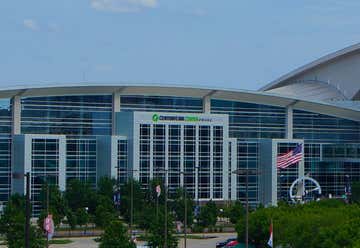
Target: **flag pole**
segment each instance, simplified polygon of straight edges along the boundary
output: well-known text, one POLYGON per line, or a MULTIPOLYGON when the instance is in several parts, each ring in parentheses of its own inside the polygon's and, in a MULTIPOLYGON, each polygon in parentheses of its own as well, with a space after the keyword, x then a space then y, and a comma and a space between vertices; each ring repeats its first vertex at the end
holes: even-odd
POLYGON ((159 196, 157 196, 156 199, 156 217, 158 220, 158 208, 159 200, 159 196))
POLYGON ((272 248, 276 246, 274 246, 274 242, 273 239, 274 241, 273 234, 273 220, 271 217, 270 229, 269 227, 270 234, 269 241, 268 239, 267 245, 272 248))
POLYGON ((273 243, 272 247, 275 247, 274 242, 274 227, 272 217, 271 220, 271 233, 272 237, 273 241, 272 239, 273 243))

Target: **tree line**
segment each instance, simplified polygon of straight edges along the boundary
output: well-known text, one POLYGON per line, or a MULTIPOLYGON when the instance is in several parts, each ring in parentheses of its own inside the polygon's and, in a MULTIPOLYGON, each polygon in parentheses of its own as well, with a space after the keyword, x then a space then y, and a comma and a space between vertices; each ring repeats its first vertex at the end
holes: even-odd
MULTIPOLYGON (((267 242, 269 238, 269 231, 270 223, 273 222, 273 239, 275 247, 288 247, 292 248, 309 247, 315 248, 360 247, 360 207, 357 203, 347 205, 344 201, 335 199, 328 199, 304 204, 290 205, 281 201, 277 207, 270 207, 266 208, 260 207, 250 213, 249 218, 249 242, 259 247, 267 247, 267 242)), ((239 240, 245 240, 245 222, 239 218, 236 228, 239 240)))
MULTIPOLYGON (((61 192, 56 185, 44 185, 40 193, 40 204, 42 210, 39 215, 37 227, 31 226, 31 247, 43 247, 44 243, 42 230, 44 219, 47 215, 47 204, 52 215, 56 227, 62 226, 59 224, 68 224, 70 229, 82 228, 85 233, 89 224, 95 224, 97 228, 106 230, 101 239, 101 247, 107 247, 114 242, 121 242, 123 246, 118 247, 133 247, 128 229, 131 222, 136 228, 146 231, 146 237, 151 247, 162 247, 166 238, 168 248, 177 247, 176 222, 183 224, 186 216, 187 220, 188 230, 202 230, 207 227, 214 227, 220 214, 219 209, 213 201, 208 202, 195 212, 196 204, 190 195, 183 188, 179 188, 169 196, 167 204, 167 213, 165 217, 165 187, 162 179, 152 179, 145 190, 138 181, 130 179, 123 185, 119 187, 116 181, 107 177, 103 177, 98 180, 96 189, 92 187, 89 183, 74 179, 67 182, 66 192, 61 192), (119 188, 120 191, 120 205, 115 204, 114 195, 119 188), (159 184, 162 192, 158 198, 155 189, 159 184), (49 202, 47 203, 47 191, 49 191, 49 202), (125 244, 123 240, 130 240, 125 244), (185 214, 185 201, 187 206, 185 214), (165 227, 167 231, 165 236, 165 227)), ((25 211, 25 197, 16 194, 11 196, 0 219, 0 232, 5 238, 9 247, 24 247, 25 211)), ((237 223, 234 219, 239 218, 239 213, 243 214, 242 204, 238 203, 224 212, 232 216, 232 222, 237 223)))

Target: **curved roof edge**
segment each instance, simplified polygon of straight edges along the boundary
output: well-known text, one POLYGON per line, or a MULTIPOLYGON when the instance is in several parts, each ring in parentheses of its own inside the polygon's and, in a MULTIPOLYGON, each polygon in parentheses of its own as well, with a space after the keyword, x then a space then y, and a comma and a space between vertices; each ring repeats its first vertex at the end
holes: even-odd
POLYGON ((259 91, 264 91, 272 89, 281 86, 281 83, 287 80, 296 76, 312 69, 321 65, 328 63, 341 57, 345 55, 348 55, 359 50, 360 50, 360 43, 355 44, 324 56, 316 60, 298 68, 284 75, 279 78, 260 88, 259 91))
POLYGON ((97 83, 80 83, 78 84, 61 84, 49 86, 41 85, 43 86, 22 87, 18 86, 10 87, 0 91, 0 98, 10 98, 16 96, 25 97, 48 96, 91 94, 109 94, 118 93, 122 95, 144 95, 184 97, 182 96, 202 98, 205 97, 210 97, 214 99, 255 103, 282 107, 293 106, 293 108, 312 112, 348 119, 356 121, 360 121, 360 110, 352 106, 342 106, 339 104, 321 101, 312 100, 294 96, 287 96, 280 94, 265 92, 230 89, 212 88, 200 87, 192 86, 143 84, 105 83, 101 84, 97 83))

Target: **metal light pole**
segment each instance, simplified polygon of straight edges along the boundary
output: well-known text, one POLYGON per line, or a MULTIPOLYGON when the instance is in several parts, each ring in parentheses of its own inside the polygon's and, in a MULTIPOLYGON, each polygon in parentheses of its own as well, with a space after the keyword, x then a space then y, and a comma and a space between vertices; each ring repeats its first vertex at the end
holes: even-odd
MULTIPOLYGON (((49 186, 47 180, 46 183, 46 197, 47 201, 46 199, 47 209, 47 216, 49 216, 49 186)), ((46 233, 46 247, 48 248, 49 246, 49 236, 47 231, 46 233)))
POLYGON ((248 244, 249 228, 249 210, 248 193, 248 169, 246 169, 246 241, 245 239, 246 248, 248 248, 248 244))
POLYGON ((186 184, 184 184, 184 209, 185 213, 184 224, 184 248, 187 248, 187 195, 186 184))
POLYGON ((238 169, 232 172, 233 173, 237 175, 244 175, 245 173, 246 179, 246 225, 245 242, 246 248, 248 248, 249 232, 249 208, 248 191, 248 182, 249 170, 253 173, 257 174, 257 170, 253 170, 246 168, 248 169, 238 169))
POLYGON ((30 248, 30 220, 31 216, 30 193, 30 172, 28 172, 24 174, 22 173, 13 173, 13 178, 16 179, 20 179, 24 180, 24 176, 26 179, 26 193, 25 198, 26 196, 25 215, 25 237, 24 235, 25 241, 25 248, 30 248))
MULTIPOLYGON (((26 172, 25 174, 21 173, 13 173, 13 175, 12 175, 14 179, 21 179, 26 178, 26 197, 25 216, 25 248, 30 248, 30 228, 31 208, 31 203, 30 188, 30 184, 31 176, 30 172, 26 172)), ((46 196, 47 200, 46 201, 47 206, 46 204, 47 213, 49 216, 49 186, 47 180, 46 181, 46 189, 47 187, 46 196)), ((48 247, 48 236, 47 234, 46 247, 48 247)))
POLYGON ((25 174, 26 180, 26 214, 25 233, 25 248, 30 248, 30 219, 31 213, 30 208, 30 172, 28 172, 25 174))
POLYGON ((129 227, 131 240, 133 240, 133 223, 134 201, 134 182, 134 178, 133 173, 138 170, 131 169, 131 170, 129 170, 128 168, 128 173, 131 171, 131 175, 130 192, 130 225, 129 227))
POLYGON ((134 208, 133 204, 134 206, 133 201, 133 176, 132 174, 131 181, 131 193, 130 208, 130 231, 131 239, 133 239, 132 226, 133 228, 133 208, 134 208))
MULTIPOLYGON (((186 185, 185 181, 183 185, 184 195, 184 217, 185 215, 184 220, 184 248, 187 248, 187 192, 186 185)), ((179 173, 182 174, 185 179, 185 172, 183 171, 179 173)))
POLYGON ((167 228, 168 230, 167 215, 167 195, 168 179, 168 170, 165 170, 165 199, 165 225, 164 238, 165 236, 164 244, 164 248, 167 248, 167 239, 168 233, 167 228))

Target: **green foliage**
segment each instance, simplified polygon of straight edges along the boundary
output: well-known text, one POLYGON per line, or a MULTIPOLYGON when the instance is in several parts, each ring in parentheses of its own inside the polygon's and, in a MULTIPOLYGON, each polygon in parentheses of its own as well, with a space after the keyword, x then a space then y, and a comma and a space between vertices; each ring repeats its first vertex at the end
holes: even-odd
POLYGON ((148 203, 144 203, 143 207, 140 211, 134 212, 134 219, 138 221, 134 222, 142 229, 148 230, 150 227, 150 226, 161 210, 160 209, 161 205, 157 211, 156 208, 154 205, 148 203))
POLYGON ((66 214, 68 225, 69 223, 70 229, 74 230, 76 228, 77 222, 77 217, 75 213, 71 210, 69 209, 66 214))
POLYGON ((61 245, 59 244, 63 245, 72 243, 75 242, 69 239, 53 239, 49 241, 49 244, 57 244, 61 245))
POLYGON ((141 222, 142 215, 138 214, 140 213, 146 208, 144 207, 145 201, 145 197, 140 184, 138 181, 131 179, 128 182, 121 187, 121 198, 120 211, 125 220, 129 222, 130 221, 131 201, 131 187, 133 187, 133 204, 134 222, 138 224, 140 220, 141 222))
POLYGON ((95 223, 98 227, 105 227, 113 220, 117 218, 116 216, 114 207, 112 202, 107 196, 101 195, 99 196, 98 197, 98 204, 96 208, 95 213, 94 219, 95 223))
POLYGON ((173 208, 175 212, 176 216, 176 220, 180 221, 184 224, 185 216, 185 200, 186 198, 187 208, 187 223, 189 227, 193 223, 194 215, 193 211, 194 205, 193 199, 191 198, 189 194, 185 193, 184 189, 180 187, 177 191, 173 205, 173 208))
MULTIPOLYGON (((356 247, 360 242, 360 209, 358 205, 346 205, 342 202, 337 200, 325 200, 318 202, 313 202, 302 205, 292 205, 282 204, 277 207, 267 208, 260 208, 249 214, 249 241, 259 246, 265 246, 269 236, 269 228, 271 220, 273 221, 274 244, 284 247, 312 247, 317 248, 334 247, 356 247)), ((237 224, 236 229, 240 240, 243 240, 245 235, 245 223, 242 221, 237 224)))
POLYGON ((132 242, 130 240, 130 238, 127 234, 127 230, 126 229, 120 221, 113 221, 109 223, 101 237, 100 246, 98 247, 103 248, 134 248, 137 246, 132 242))
POLYGON ((359 203, 360 203, 360 183, 358 180, 357 182, 353 182, 352 185, 352 193, 351 197, 352 201, 359 203))
MULTIPOLYGON (((56 185, 49 185, 49 213, 52 214, 54 222, 55 225, 58 226, 63 218, 66 216, 67 210, 68 209, 66 201, 64 195, 59 189, 56 185)), ((47 189, 46 185, 44 185, 41 190, 40 195, 42 211, 40 214, 38 221, 38 225, 41 230, 43 227, 43 222, 47 215, 47 189)))
POLYGON ((239 221, 243 221, 245 217, 246 212, 245 209, 240 201, 237 201, 234 203, 227 209, 226 214, 228 218, 229 218, 231 223, 235 224, 239 222, 239 221))
MULTIPOLYGON (((164 209, 162 208, 159 212, 158 217, 153 218, 149 228, 149 235, 148 239, 150 246, 155 248, 158 247, 164 247, 165 239, 165 220, 164 209)), ((174 218, 172 214, 168 214, 167 223, 167 247, 170 248, 177 248, 178 239, 177 238, 175 234, 175 231, 174 218)), ((152 216, 156 216, 154 212, 152 216)))
POLYGON ((165 203, 165 187, 162 179, 160 178, 154 178, 149 182, 149 186, 146 191, 145 196, 145 198, 147 202, 155 205, 157 201, 161 205, 165 203), (161 191, 161 193, 159 197, 157 197, 156 188, 157 185, 160 185, 161 191))
POLYGON ((90 212, 95 208, 96 204, 92 204, 92 200, 93 202, 95 197, 95 192, 91 188, 89 184, 85 182, 80 181, 76 179, 74 179, 68 182, 67 186, 65 196, 69 206, 72 211, 77 211, 78 209, 88 207, 90 212), (94 207, 92 206, 95 205, 94 207))
MULTIPOLYGON (((0 220, 0 233, 6 238, 7 244, 9 248, 20 248, 25 247, 25 242, 24 238, 25 234, 25 197, 16 194, 11 196, 5 208, 0 220)), ((44 239, 43 239, 40 231, 35 227, 31 225, 30 230, 30 248, 37 248, 44 247, 44 239)))
POLYGON ((116 180, 108 177, 101 177, 98 182, 97 185, 97 191, 98 195, 106 197, 110 200, 112 201, 114 192, 114 188, 116 185, 116 180))
POLYGON ((205 228, 206 227, 211 227, 215 226, 217 220, 217 216, 218 210, 216 204, 211 200, 207 202, 205 206, 201 207, 199 217, 199 221, 201 226, 205 228))
POLYGON ((76 214, 77 224, 81 226, 82 226, 88 223, 89 221, 89 215, 86 210, 85 208, 78 208, 75 214, 76 214))

